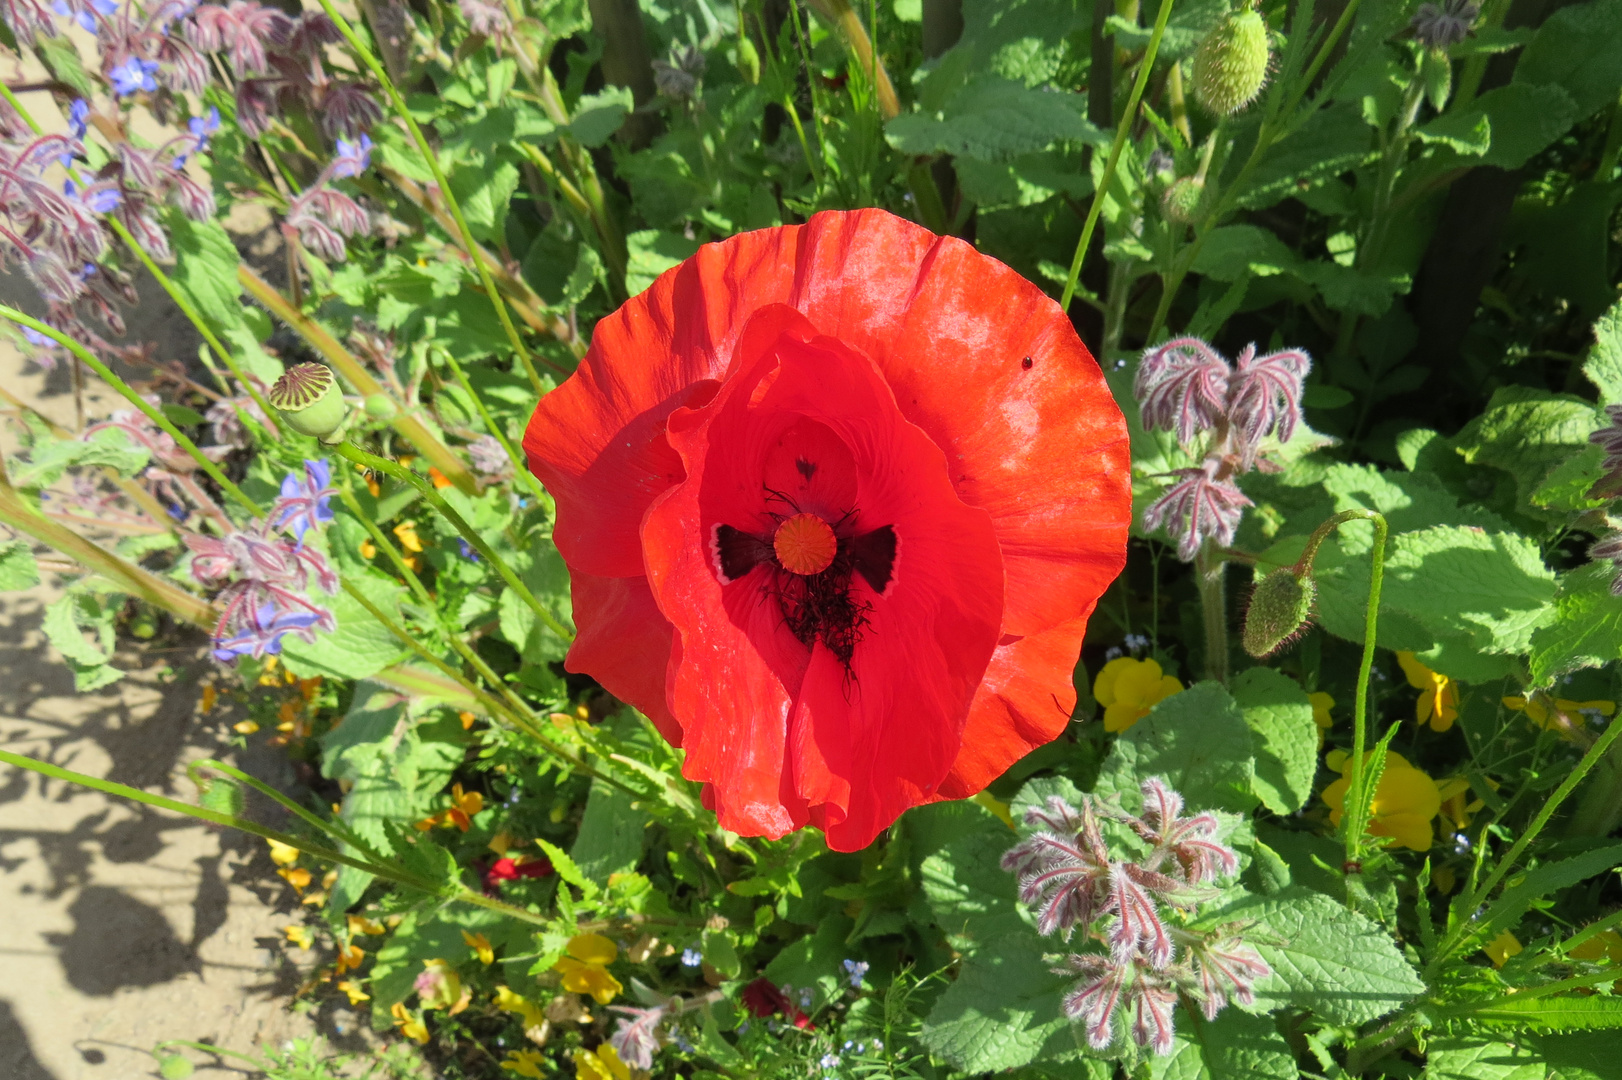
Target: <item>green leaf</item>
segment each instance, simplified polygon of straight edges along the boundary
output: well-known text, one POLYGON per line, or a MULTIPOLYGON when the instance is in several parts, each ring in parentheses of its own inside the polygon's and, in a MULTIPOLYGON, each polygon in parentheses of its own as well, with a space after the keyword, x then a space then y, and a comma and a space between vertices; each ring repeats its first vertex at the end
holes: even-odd
POLYGON ((1233 681, 1232 692, 1256 741, 1254 791, 1266 807, 1279 815, 1291 814, 1303 806, 1311 794, 1317 767, 1318 730, 1306 692, 1295 681, 1268 667, 1254 667, 1243 672, 1233 681))
POLYGON ((1239 205, 1246 209, 1262 209, 1353 169, 1377 156, 1373 132, 1363 120, 1357 102, 1344 102, 1315 113, 1290 135, 1267 151, 1239 196, 1239 205))
POLYGON ((1108 136, 1085 119, 1086 101, 1078 95, 1063 91, 1051 92, 1029 88, 1013 81, 986 76, 971 80, 951 95, 943 109, 933 113, 915 112, 896 117, 886 127, 886 137, 892 147, 904 153, 915 155, 947 154, 994 161, 1045 149, 1057 141, 1102 142, 1108 136))
POLYGON ((920 871, 921 884, 937 924, 969 949, 986 941, 1024 932, 1030 927, 1017 900, 1017 885, 1014 876, 1001 868, 1000 859, 1019 839, 988 812, 982 810, 980 820, 949 841, 941 850, 923 860, 920 871))
POLYGON ((1592 404, 1577 396, 1512 385, 1496 390, 1486 410, 1463 428, 1455 439, 1456 450, 1470 463, 1500 468, 1514 476, 1522 502, 1530 502, 1531 496, 1553 469, 1588 446, 1588 435, 1602 425, 1604 417, 1592 404))
POLYGON ((1575 997, 1554 995, 1534 998, 1522 998, 1511 995, 1482 1008, 1469 1008, 1465 1013, 1469 1020, 1479 1023, 1505 1023, 1520 1031, 1529 1029, 1554 1032, 1565 1032, 1622 1028, 1622 998, 1611 996, 1575 997))
POLYGON ((1622 7, 1608 0, 1592 0, 1563 7, 1551 13, 1522 53, 1514 73, 1512 85, 1532 85, 1561 88, 1573 100, 1574 120, 1585 118, 1600 109, 1614 105, 1622 88, 1622 7))
POLYGON ((110 664, 115 645, 114 621, 124 599, 120 596, 99 597, 81 589, 75 589, 47 606, 42 624, 43 632, 74 673, 76 690, 82 693, 97 689, 120 679, 124 673, 110 664), (88 642, 84 635, 87 630, 96 636, 96 643, 88 642))
POLYGON ((1219 227, 1209 233, 1192 266, 1192 270, 1219 281, 1232 282, 1251 277, 1266 277, 1289 271, 1300 263, 1298 256, 1271 231, 1254 225, 1237 224, 1219 227))
POLYGON ((1054 973, 1044 956, 1043 941, 1028 927, 1023 932, 1005 935, 985 943, 964 965, 957 978, 938 999, 924 1023, 920 1042, 958 1069, 972 1073, 992 1072, 1017 1067, 1043 1057, 1075 1050, 1084 1045, 1060 1009, 1070 978, 1054 973))
POLYGON ((69 438, 65 439, 47 438, 36 441, 30 452, 30 460, 17 467, 11 482, 17 487, 29 489, 46 487, 56 482, 68 468, 100 466, 113 469, 126 478, 133 476, 146 466, 150 459, 150 452, 132 440, 128 433, 118 428, 105 428, 84 439, 69 438))
POLYGON ((600 780, 593 780, 578 835, 571 853, 582 874, 604 886, 612 874, 633 870, 642 859, 645 828, 650 820, 629 794, 600 780))
POLYGON ((1530 1035, 1518 1039, 1544 1060, 1549 1067, 1548 1080, 1622 1080, 1622 1055, 1617 1054, 1617 1036, 1606 1032, 1579 1032, 1566 1034, 1530 1035))
POLYGON ((1618 301, 1597 320, 1593 329, 1595 340, 1583 367, 1584 373, 1599 389, 1602 403, 1622 403, 1622 301, 1618 301))
POLYGON ((26 590, 39 583, 40 579, 36 561, 28 543, 19 540, 0 543, 0 591, 26 590))
POLYGON ((1611 591, 1616 572, 1612 564, 1601 562, 1587 565, 1561 575, 1554 619, 1535 633, 1531 641, 1531 682, 1534 687, 1547 687, 1559 676, 1584 668, 1601 666, 1622 657, 1622 599, 1611 591))
POLYGON ((643 230, 629 234, 627 238, 628 254, 626 288, 628 295, 635 296, 646 290, 660 274, 677 265, 697 251, 700 241, 688 239, 680 234, 651 230, 643 230))
POLYGON ((1236 1009, 1227 1009, 1213 1021, 1191 1017, 1179 1007, 1176 1017, 1177 1034, 1171 1054, 1164 1056, 1151 1056, 1148 1061, 1150 1080, 1295 1080, 1299 1075, 1290 1046, 1270 1017, 1249 1015, 1236 1009))
POLYGON ((197 309, 209 326, 232 346, 236 357, 247 371, 270 383, 282 374, 283 365, 265 353, 244 313, 243 290, 237 275, 240 258, 230 236, 216 219, 199 223, 175 211, 165 218, 177 263, 170 271, 171 279, 197 309))
MULTIPOLYGON (((297 677, 308 678, 316 675, 350 679, 363 679, 393 664, 405 654, 406 647, 357 600, 345 591, 331 597, 317 596, 315 600, 332 611, 337 621, 337 628, 331 633, 317 633, 313 644, 290 634, 281 639, 283 664, 297 677)), ((382 574, 373 573, 348 577, 378 609, 386 612, 398 612, 403 589, 382 574)))
POLYGON ((449 178, 470 231, 476 239, 488 243, 499 243, 505 240, 505 223, 509 206, 520 181, 518 165, 505 161, 497 162, 485 161, 476 166, 469 164, 461 165, 449 178))
POLYGON ((1449 1036, 1431 1040, 1427 1047, 1426 1080, 1545 1080, 1546 1070, 1544 1065, 1528 1047, 1464 1036, 1449 1036))
POLYGON ((790 984, 797 988, 812 988, 815 993, 813 1009, 821 1007, 840 995, 840 962, 851 955, 847 939, 854 925, 850 918, 841 914, 833 914, 819 922, 815 932, 798 938, 784 947, 767 966, 763 974, 775 985, 790 984))
POLYGON ((1555 467, 1530 495, 1530 502, 1537 507, 1564 513, 1578 513, 1602 507, 1610 500, 1592 498, 1587 494, 1593 485, 1605 475, 1602 465, 1605 455, 1598 445, 1590 445, 1555 467))
POLYGON ((608 86, 598 93, 581 96, 569 124, 570 131, 581 144, 590 148, 601 147, 621 127, 634 106, 632 91, 628 87, 608 86))
POLYGON ((535 841, 543 850, 560 878, 567 883, 585 891, 595 891, 595 886, 590 883, 574 860, 555 845, 542 838, 535 841))
POLYGON ((1469 927, 1469 934, 1461 940, 1461 948, 1467 948, 1470 941, 1490 941, 1503 931, 1511 930, 1525 913, 1540 899, 1622 864, 1622 844, 1611 844, 1568 858, 1546 863, 1529 872, 1512 879, 1510 884, 1469 927))
POLYGON ((1087 23, 1086 9, 1072 0, 964 0, 962 6, 963 30, 959 42, 942 62, 961 52, 966 70, 987 72, 1031 86, 1055 77, 1068 51, 1067 36, 1087 23))
MULTIPOLYGON (((499 623, 502 637, 517 649, 526 663, 533 664, 563 659, 569 645, 540 621, 528 604, 512 588, 503 588, 498 600, 499 623)), ((531 563, 521 576, 525 584, 539 601, 568 625, 571 611, 568 570, 554 544, 549 541, 536 543, 531 563)))
POLYGON ((1271 1012, 1283 1008, 1309 1009, 1332 1025, 1356 1026, 1387 1014, 1424 991, 1426 987, 1388 934, 1372 921, 1324 895, 1296 886, 1264 897, 1250 897, 1199 917, 1198 926, 1215 926, 1231 922, 1246 923, 1245 940, 1259 951, 1274 973, 1256 984, 1257 1010, 1271 1012))
POLYGON ((1424 142, 1440 143, 1463 155, 1478 156, 1485 154, 1492 145, 1492 126, 1487 116, 1477 109, 1456 114, 1445 114, 1415 130, 1415 134, 1424 142))
POLYGON ((1252 790, 1254 771, 1252 734, 1237 703, 1218 683, 1206 681, 1165 699, 1118 738, 1104 762, 1095 790, 1101 796, 1122 795, 1135 800, 1142 781, 1152 776, 1162 776, 1193 808, 1247 811, 1257 803, 1252 790))

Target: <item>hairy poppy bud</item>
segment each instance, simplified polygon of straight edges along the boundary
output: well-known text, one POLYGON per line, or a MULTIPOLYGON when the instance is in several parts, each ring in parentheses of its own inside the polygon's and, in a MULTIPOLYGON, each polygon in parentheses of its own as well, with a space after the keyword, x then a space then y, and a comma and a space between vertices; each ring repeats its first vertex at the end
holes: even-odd
POLYGON ((373 420, 384 421, 390 420, 397 414, 398 410, 394 402, 385 394, 380 392, 367 396, 364 401, 364 410, 367 416, 373 420))
POLYGON ((1270 55, 1267 28, 1260 14, 1247 6, 1244 10, 1229 13, 1200 43, 1193 57, 1192 80, 1196 97, 1202 106, 1217 116, 1229 116, 1241 111, 1255 99, 1266 79, 1270 55))
POLYGON ((1168 220, 1181 224, 1193 224, 1198 220, 1200 207, 1204 196, 1204 180, 1197 178, 1186 177, 1174 181, 1166 190, 1162 198, 1162 208, 1164 215, 1168 220))
POLYGON ((290 367, 278 378, 269 391, 268 400, 287 424, 297 432, 317 438, 331 445, 341 441, 348 410, 331 370, 323 365, 315 363, 299 363, 290 367))
POLYGON ((1243 634, 1243 646, 1251 656, 1259 659, 1270 655, 1294 639, 1309 621, 1317 589, 1309 571, 1299 571, 1294 567, 1284 567, 1267 574, 1254 588, 1246 616, 1243 634))
POLYGON ((207 786, 201 788, 198 801, 199 807, 219 813, 234 816, 240 816, 244 807, 244 796, 242 790, 235 781, 223 778, 215 778, 206 782, 207 786))

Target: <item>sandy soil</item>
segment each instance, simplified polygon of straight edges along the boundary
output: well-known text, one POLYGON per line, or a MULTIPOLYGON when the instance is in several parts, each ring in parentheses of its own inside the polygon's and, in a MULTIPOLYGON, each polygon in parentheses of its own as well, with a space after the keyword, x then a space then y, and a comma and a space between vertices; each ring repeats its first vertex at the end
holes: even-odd
MULTIPOLYGON (((359 1013, 327 1001, 317 1010, 290 1011, 287 1001, 318 957, 289 948, 281 929, 300 918, 293 893, 277 878, 262 842, 0 764, 0 1047, 0 1078, 7 1080, 120 1080, 158 1075, 148 1050, 162 1039, 187 1039, 251 1053, 262 1043, 321 1033, 337 1048, 360 1049, 373 1039, 359 1013)), ((40 630, 42 610, 59 592, 60 582, 47 582, 26 593, 0 593, 0 747, 188 802, 196 798, 184 764, 200 757, 217 756, 285 790, 295 790, 295 775, 284 756, 263 746, 268 731, 251 737, 245 750, 234 747, 230 711, 199 712, 200 682, 216 674, 199 637, 124 653, 118 664, 132 674, 101 691, 81 696, 40 630)), ((73 424, 73 400, 64 371, 47 375, 0 345, 0 382, 65 426, 73 424)), ((153 283, 140 283, 144 303, 132 317, 132 338, 161 341, 168 356, 195 355, 195 338, 153 283)), ((27 282, 0 274, 0 300, 29 308, 27 282)), ((241 1063, 206 1067, 206 1055, 190 1053, 202 1078, 244 1077, 241 1063)), ((112 411, 115 397, 97 382, 86 400, 91 417, 112 411)), ((15 451, 14 431, 0 421, 0 449, 15 451)), ((250 813, 275 823, 277 807, 250 803, 250 813)))

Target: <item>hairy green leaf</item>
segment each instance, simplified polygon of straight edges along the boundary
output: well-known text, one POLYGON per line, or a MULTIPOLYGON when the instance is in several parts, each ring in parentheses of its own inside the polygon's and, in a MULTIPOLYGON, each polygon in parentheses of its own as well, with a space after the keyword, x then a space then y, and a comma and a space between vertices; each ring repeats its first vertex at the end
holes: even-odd
POLYGON ((0 543, 0 591, 24 590, 38 584, 40 579, 36 562, 29 544, 21 539, 0 543))
POLYGON ((1121 735, 1106 758, 1095 789, 1100 796, 1123 795, 1135 803, 1142 780, 1159 775, 1183 795, 1189 807, 1245 811, 1257 803, 1251 789, 1254 775, 1253 736, 1237 703, 1219 684, 1208 680, 1163 700, 1146 716, 1121 735))
POLYGON ((1299 809, 1310 796, 1317 767, 1318 730, 1306 692, 1295 681, 1268 667, 1253 667, 1236 676, 1231 690, 1256 741, 1254 791, 1267 808, 1278 814, 1289 814, 1299 809))

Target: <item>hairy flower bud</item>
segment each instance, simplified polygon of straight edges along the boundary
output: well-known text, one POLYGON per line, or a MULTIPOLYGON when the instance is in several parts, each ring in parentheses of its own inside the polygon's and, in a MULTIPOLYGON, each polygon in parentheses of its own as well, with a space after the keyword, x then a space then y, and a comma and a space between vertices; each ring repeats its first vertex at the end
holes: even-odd
POLYGON ((1181 224, 1193 224, 1198 221, 1204 194, 1204 181, 1196 177, 1186 177, 1175 180, 1166 190, 1162 197, 1162 212, 1168 220, 1181 224))
POLYGON ((318 438, 329 444, 340 442, 347 417, 347 406, 330 369, 318 363, 299 363, 289 368, 278 378, 269 391, 268 400, 288 426, 302 434, 318 438))
POLYGON ((1266 79, 1270 56, 1267 28, 1260 14, 1247 6, 1244 10, 1229 13, 1200 43, 1193 57, 1192 81, 1196 98, 1205 109, 1218 116, 1229 116, 1241 111, 1255 99, 1266 79))
POLYGON ((746 36, 738 42, 735 66, 746 82, 755 85, 759 84, 761 73, 761 60, 757 49, 752 40, 746 36))
POLYGON ((1295 639, 1309 621, 1316 594, 1316 585, 1309 571, 1299 571, 1294 567, 1283 567, 1269 573, 1258 582, 1253 590, 1244 625, 1243 644, 1248 654, 1259 659, 1271 655, 1295 639))
POLYGON ((364 409, 367 416, 373 420, 384 421, 390 420, 397 414, 398 410, 393 401, 385 394, 380 392, 367 396, 364 401, 364 409))

